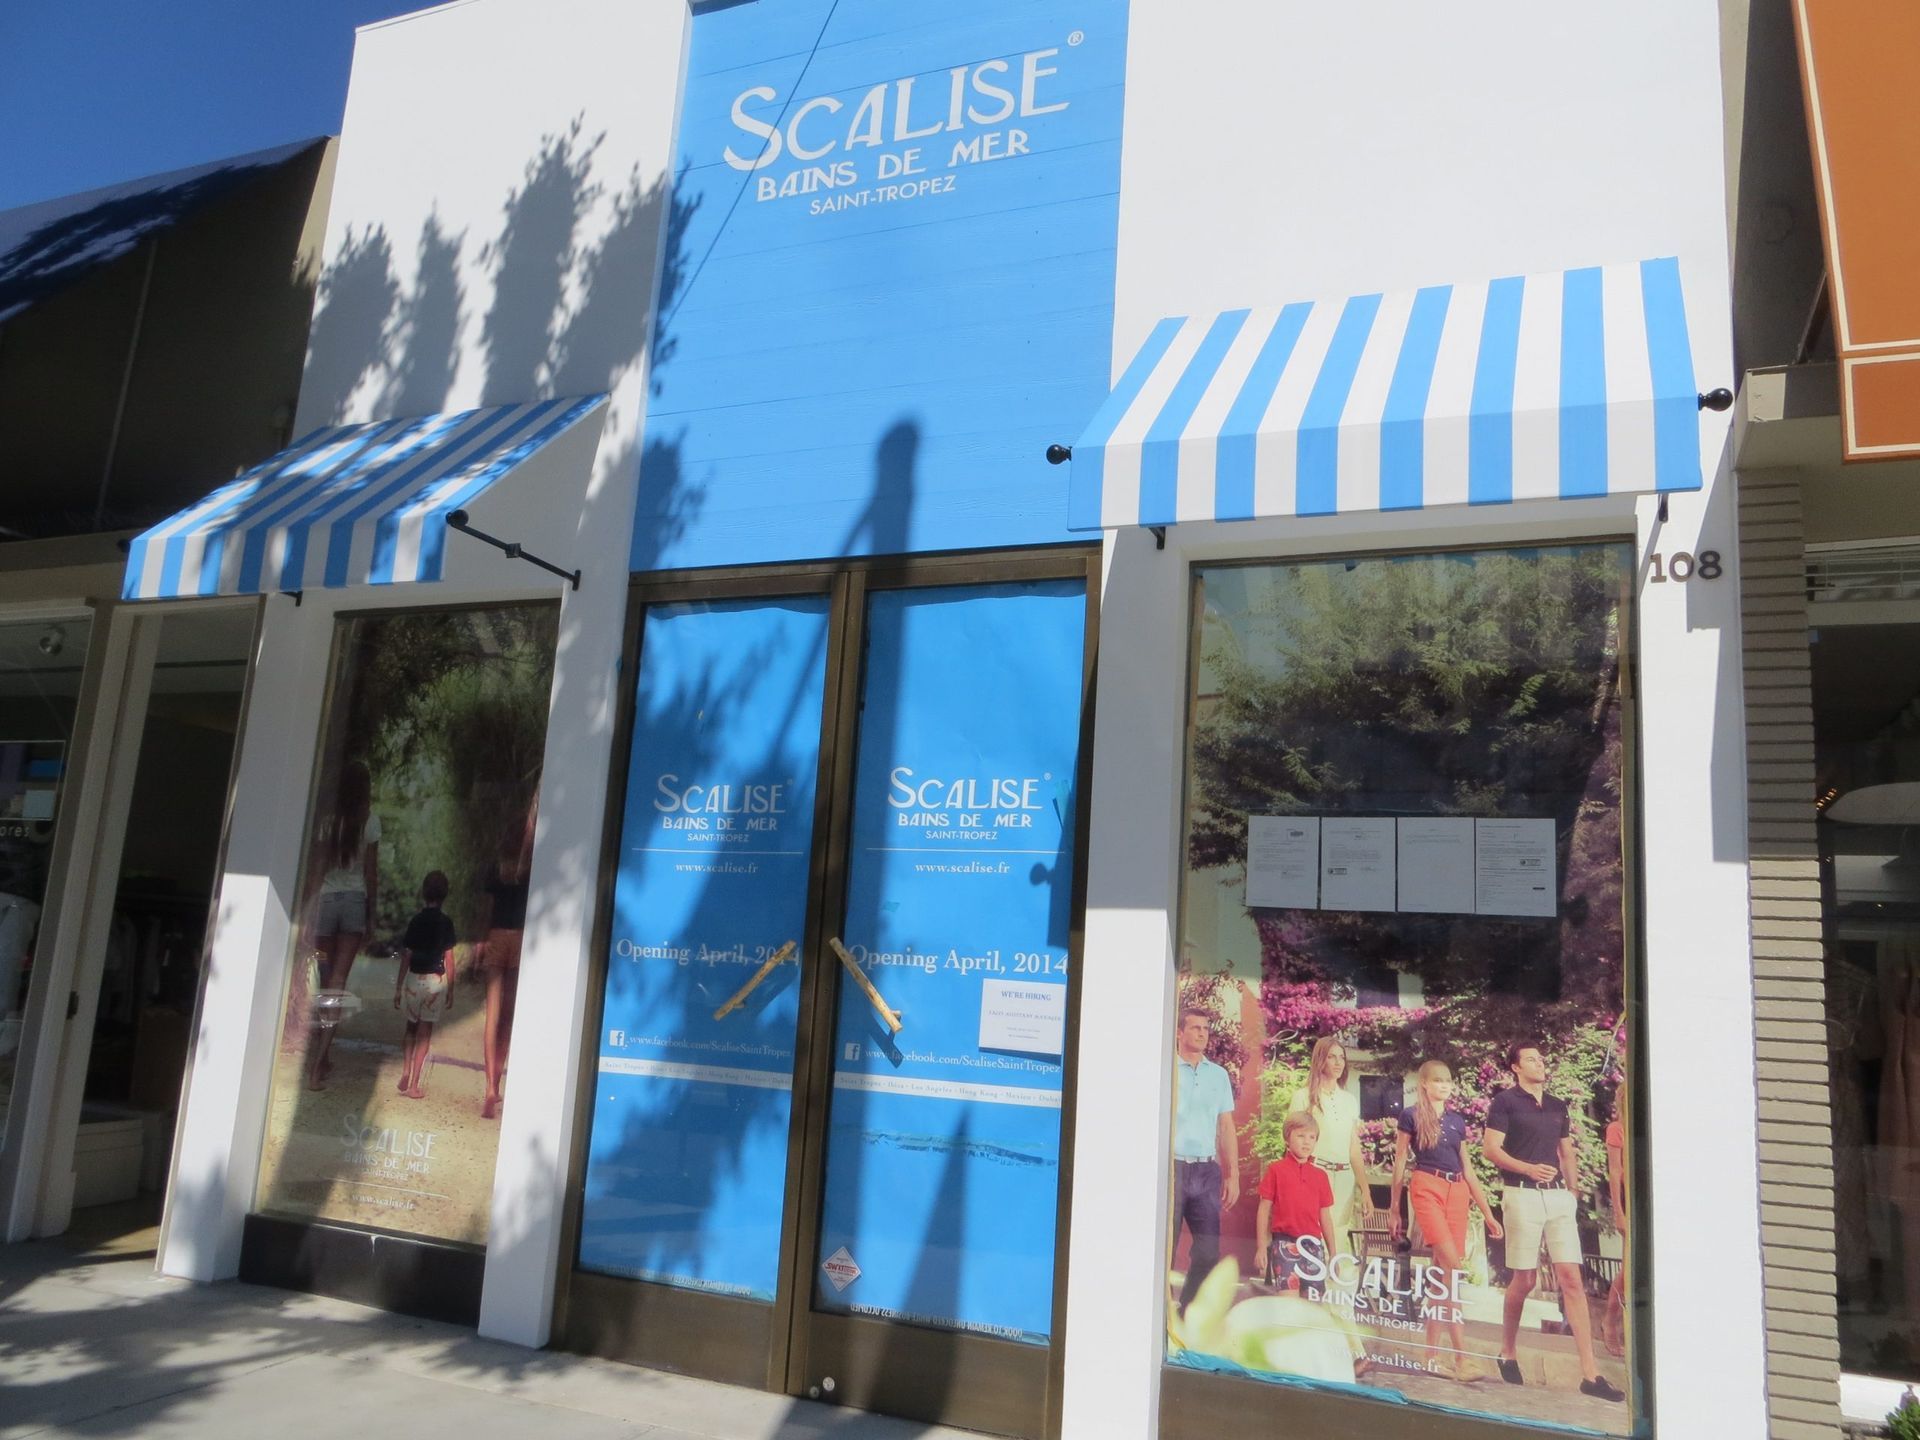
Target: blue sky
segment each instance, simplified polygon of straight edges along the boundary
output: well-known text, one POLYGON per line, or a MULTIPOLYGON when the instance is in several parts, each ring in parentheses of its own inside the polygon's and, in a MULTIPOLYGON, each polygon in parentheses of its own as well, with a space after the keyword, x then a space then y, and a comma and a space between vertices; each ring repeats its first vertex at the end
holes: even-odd
POLYGON ((321 134, 337 133, 345 99, 355 26, 424 7, 428 0, 0 0, 0 209, 321 134))

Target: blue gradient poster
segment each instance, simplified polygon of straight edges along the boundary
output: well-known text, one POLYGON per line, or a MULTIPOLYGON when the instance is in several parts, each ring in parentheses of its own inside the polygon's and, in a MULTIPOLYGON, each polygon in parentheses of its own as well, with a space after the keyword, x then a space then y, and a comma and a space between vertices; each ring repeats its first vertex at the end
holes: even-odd
POLYGON ((578 1257, 585 1269, 764 1300, 776 1292, 800 969, 799 954, 769 965, 786 942, 803 940, 828 629, 826 598, 653 606, 644 624, 578 1257))
POLYGON ((895 1037, 850 976, 840 987, 816 1303, 824 1308, 946 1326, 1038 1343, 1050 1333, 1080 709, 1085 587, 1076 581, 877 593, 871 597, 845 929, 846 948, 904 1023, 895 1037))
POLYGON ((1106 395, 1110 368, 1127 22, 1127 0, 784 0, 697 8, 693 23, 651 373, 632 562, 634 570, 1066 541, 1066 470, 1045 464, 1045 446, 1077 434, 1106 395))

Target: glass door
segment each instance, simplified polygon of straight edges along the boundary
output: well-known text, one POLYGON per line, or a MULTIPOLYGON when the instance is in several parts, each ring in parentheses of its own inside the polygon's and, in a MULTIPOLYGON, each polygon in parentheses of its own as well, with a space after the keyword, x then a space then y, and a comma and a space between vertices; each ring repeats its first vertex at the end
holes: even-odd
POLYGON ((1045 1422, 1062 1162, 1061 1124, 1073 927, 1077 788, 1086 614, 1086 581, 1082 577, 958 585, 871 587, 864 597, 852 765, 838 821, 845 829, 835 932, 826 939, 832 984, 823 986, 824 1126, 805 1159, 818 1167, 809 1304, 797 1328, 792 1389, 856 1406, 1005 1433, 1040 1434, 1045 1422))
POLYGON ((641 592, 636 600, 630 735, 607 871, 603 1002, 588 1060, 593 1112, 579 1139, 577 1237, 557 1332, 573 1348, 888 1413, 1018 1435, 1047 1434, 1054 1361, 1072 959, 1077 949, 1077 820, 1088 623, 1088 557, 856 567, 641 592))
POLYGON ((562 1340, 575 1348, 741 1384, 778 1388, 784 1383, 791 1170, 803 981, 816 918, 822 734, 830 728, 827 676, 838 660, 833 587, 824 579, 772 593, 689 588, 640 601, 629 743, 616 850, 608 864, 612 906, 605 932, 603 1006, 592 1056, 592 1117, 576 1172, 582 1175, 575 1268, 563 1308, 562 1340))

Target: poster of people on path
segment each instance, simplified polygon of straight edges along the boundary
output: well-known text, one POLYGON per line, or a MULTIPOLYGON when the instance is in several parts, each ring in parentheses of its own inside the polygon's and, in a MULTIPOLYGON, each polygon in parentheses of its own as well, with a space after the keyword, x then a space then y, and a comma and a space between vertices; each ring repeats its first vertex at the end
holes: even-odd
POLYGON ((508 1075, 558 615, 552 604, 364 615, 339 621, 295 921, 295 946, 275 1065, 257 1203, 263 1212, 301 1219, 336 1220, 473 1245, 486 1242, 501 1110, 510 1098, 508 1075))
POLYGON ((1628 1243, 1630 1038, 1623 796, 1629 792, 1622 648, 1630 557, 1623 546, 1594 546, 1212 568, 1197 573, 1178 1007, 1169 1043, 1174 1105, 1168 1248, 1169 1363, 1257 1378, 1363 1387, 1389 1398, 1610 1435, 1635 1434, 1634 1330, 1644 1279, 1628 1243))

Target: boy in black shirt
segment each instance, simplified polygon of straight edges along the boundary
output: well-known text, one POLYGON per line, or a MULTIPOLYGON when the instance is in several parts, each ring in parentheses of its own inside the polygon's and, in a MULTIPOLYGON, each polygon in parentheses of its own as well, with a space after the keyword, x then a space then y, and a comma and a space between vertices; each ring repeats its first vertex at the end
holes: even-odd
POLYGON ((407 1021, 402 1075, 397 1088, 411 1099, 425 1098, 421 1082, 435 1022, 450 1009, 451 980, 445 958, 458 939, 452 923, 441 907, 450 889, 446 874, 435 869, 425 876, 421 888, 422 908, 410 919, 403 938, 404 959, 396 974, 395 1009, 402 1009, 407 1021))

